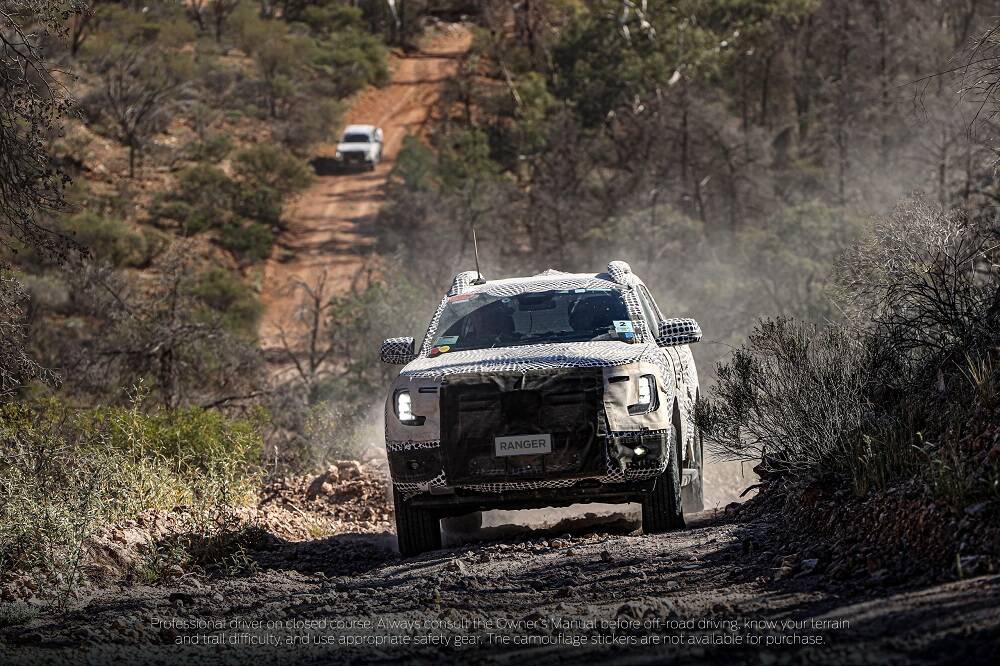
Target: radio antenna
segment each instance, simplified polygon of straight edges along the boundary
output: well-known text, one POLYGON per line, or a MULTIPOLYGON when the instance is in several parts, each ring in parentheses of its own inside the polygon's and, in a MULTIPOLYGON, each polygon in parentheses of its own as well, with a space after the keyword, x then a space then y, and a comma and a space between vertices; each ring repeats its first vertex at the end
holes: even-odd
POLYGON ((475 259, 476 264, 477 278, 472 284, 481 285, 486 283, 486 280, 482 276, 479 261, 478 244, 475 229, 473 225, 472 232, 474 245, 475 259))

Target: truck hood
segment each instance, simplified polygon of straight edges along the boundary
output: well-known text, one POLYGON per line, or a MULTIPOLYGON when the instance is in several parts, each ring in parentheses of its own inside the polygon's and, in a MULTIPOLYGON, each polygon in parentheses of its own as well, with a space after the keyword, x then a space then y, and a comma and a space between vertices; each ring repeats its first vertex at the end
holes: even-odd
POLYGON ((608 367, 628 364, 641 360, 650 360, 657 347, 647 343, 628 343, 615 341, 560 343, 448 352, 432 358, 421 357, 406 365, 400 373, 401 377, 442 379, 448 375, 499 372, 523 372, 563 368, 586 367, 608 367))
POLYGON ((342 152, 369 152, 371 149, 373 144, 367 143, 338 143, 335 150, 342 152))

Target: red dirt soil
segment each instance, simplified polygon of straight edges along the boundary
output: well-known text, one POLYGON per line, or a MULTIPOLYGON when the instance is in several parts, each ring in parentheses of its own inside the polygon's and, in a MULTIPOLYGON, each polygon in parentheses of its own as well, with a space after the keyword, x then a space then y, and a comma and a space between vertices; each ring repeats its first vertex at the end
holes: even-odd
MULTIPOLYGON (((391 61, 392 81, 385 87, 367 89, 357 96, 345 116, 345 123, 376 124, 384 129, 384 159, 374 171, 318 177, 314 184, 286 210, 286 231, 282 233, 265 268, 262 295, 265 312, 258 332, 264 350, 280 347, 280 331, 294 328, 295 314, 300 302, 299 294, 292 286, 297 279, 315 286, 326 272, 329 293, 344 292, 362 268, 374 245, 374 223, 385 196, 385 184, 406 134, 420 135, 448 79, 457 73, 460 61, 471 45, 471 33, 459 25, 447 25, 426 41, 419 52, 409 54, 395 53, 391 61)), ((321 156, 333 156, 336 144, 321 146, 316 153, 321 156)))

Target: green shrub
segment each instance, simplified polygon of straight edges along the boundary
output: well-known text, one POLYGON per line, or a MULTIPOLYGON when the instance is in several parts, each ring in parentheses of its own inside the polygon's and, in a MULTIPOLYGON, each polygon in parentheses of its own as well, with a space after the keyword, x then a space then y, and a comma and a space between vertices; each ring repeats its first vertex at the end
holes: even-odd
POLYGON ((218 514, 253 502, 260 477, 259 461, 263 443, 254 422, 228 418, 217 412, 197 408, 143 413, 139 399, 130 407, 77 411, 54 401, 30 405, 0 405, 0 578, 7 578, 14 572, 29 572, 49 582, 60 582, 64 592, 79 582, 88 563, 85 544, 97 529, 108 523, 134 518, 148 509, 170 510, 186 506, 196 532, 209 539, 218 532, 218 514))
POLYGON ((437 165, 435 153, 418 138, 407 134, 403 139, 402 146, 397 157, 391 174, 395 185, 406 191, 424 192, 432 188, 437 165))
POLYGON ((220 268, 212 270, 200 277, 199 281, 191 290, 194 296, 204 303, 207 307, 222 315, 223 321, 231 330, 252 335, 255 331, 263 309, 261 302, 254 290, 229 271, 220 268))
POLYGON ((725 457, 762 461, 761 469, 770 480, 821 480, 850 487, 859 494, 914 478, 959 509, 978 501, 1000 501, 1000 464, 982 445, 983 437, 993 437, 996 406, 1000 399, 993 371, 1000 342, 1000 312, 995 305, 1000 279, 993 257, 997 229, 995 220, 968 221, 961 213, 941 211, 918 201, 906 203, 882 220, 843 259, 836 283, 850 321, 821 327, 784 320, 762 322, 726 363, 720 364, 711 399, 699 407, 698 420, 709 444, 725 457))
POLYGON ((158 196, 151 209, 153 218, 174 220, 181 225, 183 233, 192 234, 212 230, 218 230, 220 245, 236 254, 241 260, 255 261, 268 257, 273 240, 272 227, 280 223, 283 199, 309 185, 313 176, 307 165, 290 153, 272 144, 263 144, 240 151, 233 159, 234 180, 216 166, 201 164, 183 170, 178 176, 176 185, 171 191, 158 196))
POLYGON ((760 322, 744 344, 734 350, 729 360, 719 366, 711 401, 702 406, 702 423, 717 451, 730 458, 764 461, 766 473, 798 477, 847 476, 856 463, 857 442, 876 433, 865 428, 876 407, 874 390, 884 378, 884 359, 869 342, 838 326, 825 327, 783 319, 760 322))
POLYGON ((280 192, 265 185, 240 187, 235 195, 234 208, 235 212, 241 216, 257 221, 270 226, 276 226, 281 223, 282 203, 283 198, 280 192))
POLYGON ((167 410, 159 409, 145 414, 137 408, 101 407, 79 415, 76 422, 82 436, 90 440, 100 439, 105 448, 110 447, 129 457, 138 453, 144 456, 162 459, 179 472, 190 474, 224 471, 229 476, 227 480, 237 484, 244 475, 242 469, 253 469, 259 462, 263 444, 252 422, 244 420, 230 419, 217 411, 194 408, 167 410))
POLYGON ((447 190, 455 190, 494 178, 500 173, 500 166, 490 158, 490 147, 487 135, 479 130, 455 131, 445 136, 442 142, 439 160, 439 177, 443 187, 447 190))
POLYGON ((334 85, 334 94, 338 97, 346 97, 369 85, 385 85, 389 79, 389 74, 385 48, 378 39, 367 33, 357 30, 348 30, 334 33, 330 39, 319 42, 315 62, 329 78, 329 82, 334 85))
POLYGON ((231 138, 225 134, 216 134, 199 141, 194 142, 187 148, 187 155, 189 159, 198 162, 203 162, 213 164, 217 164, 227 157, 234 147, 231 138))
POLYGON ((295 154, 304 157, 309 157, 315 144, 328 140, 334 127, 338 124, 342 114, 342 106, 339 101, 332 99, 311 100, 308 104, 301 104, 289 110, 277 131, 280 142, 295 154))
POLYGON ((134 231, 129 225, 117 219, 104 217, 94 212, 83 212, 66 219, 61 225, 62 230, 71 235, 76 241, 89 250, 95 260, 108 262, 115 267, 142 265, 148 261, 149 244, 143 235, 134 231))
POLYGON ((334 32, 357 28, 363 28, 362 13, 359 8, 333 3, 322 3, 318 4, 311 4, 301 8, 300 12, 291 13, 288 20, 299 20, 307 25, 312 33, 320 35, 328 35, 334 32))
POLYGON ((242 150, 233 159, 233 172, 242 182, 251 187, 264 186, 279 193, 284 197, 308 187, 312 180, 312 172, 305 162, 277 146, 264 143, 242 150))
POLYGON ((232 201, 236 185, 225 173, 216 167, 208 165, 196 165, 180 172, 176 185, 172 190, 157 197, 151 209, 151 214, 156 218, 167 218, 179 222, 185 234, 193 234, 225 225, 232 218, 232 201))
POLYGON ((229 224, 221 229, 219 237, 219 244, 242 260, 249 262, 260 261, 268 257, 274 242, 274 234, 268 226, 254 222, 240 224, 229 224))

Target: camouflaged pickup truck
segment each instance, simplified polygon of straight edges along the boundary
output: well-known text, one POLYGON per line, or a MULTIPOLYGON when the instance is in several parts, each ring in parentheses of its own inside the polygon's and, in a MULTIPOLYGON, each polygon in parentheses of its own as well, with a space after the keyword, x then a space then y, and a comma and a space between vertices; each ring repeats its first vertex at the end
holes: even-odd
POLYGON ((701 329, 693 319, 665 317, 645 286, 625 262, 612 261, 604 274, 572 274, 551 270, 529 277, 487 281, 474 272, 459 273, 435 312, 419 351, 411 338, 392 338, 381 344, 382 361, 404 366, 389 392, 385 411, 386 445, 392 478, 399 549, 405 557, 441 547, 441 518, 465 516, 464 522, 480 520, 482 510, 534 508, 592 502, 641 502, 643 529, 649 534, 684 527, 683 512, 703 509, 702 443, 694 424, 694 409, 700 387, 689 344, 700 341, 701 329))

